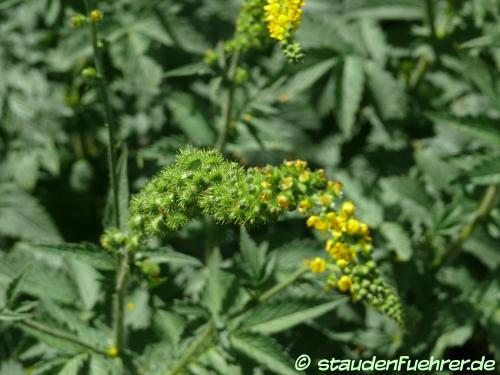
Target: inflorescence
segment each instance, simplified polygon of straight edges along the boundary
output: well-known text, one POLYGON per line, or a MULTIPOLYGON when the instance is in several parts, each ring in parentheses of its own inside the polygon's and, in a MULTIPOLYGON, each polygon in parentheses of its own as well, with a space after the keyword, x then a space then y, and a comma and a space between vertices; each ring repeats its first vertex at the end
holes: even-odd
POLYGON ((294 36, 300 24, 302 16, 302 9, 305 3, 304 0, 246 0, 238 17, 236 23, 236 30, 234 38, 226 43, 227 50, 231 52, 237 49, 245 51, 251 48, 261 48, 269 44, 273 39, 279 41, 282 49, 284 53, 290 61, 295 62, 301 61, 303 57, 299 43, 295 41, 294 36))
POLYGON ((207 214, 218 222, 245 225, 274 221, 284 212, 296 211, 307 218, 306 223, 324 236, 326 241, 325 249, 328 254, 305 262, 313 273, 326 273, 326 288, 350 293, 354 301, 363 301, 373 306, 402 324, 402 311, 398 297, 384 281, 371 257, 372 239, 368 226, 355 217, 356 206, 351 202, 344 200, 341 183, 328 180, 323 169, 310 170, 304 160, 286 161, 280 166, 257 167, 245 169, 235 162, 226 161, 220 153, 214 150, 201 150, 189 148, 179 152, 175 163, 167 167, 155 177, 132 199, 129 225, 130 233, 126 236, 115 230, 110 230, 103 236, 103 245, 109 249, 117 246, 126 247, 133 252, 146 236, 161 236, 170 231, 178 230, 196 215, 207 214))

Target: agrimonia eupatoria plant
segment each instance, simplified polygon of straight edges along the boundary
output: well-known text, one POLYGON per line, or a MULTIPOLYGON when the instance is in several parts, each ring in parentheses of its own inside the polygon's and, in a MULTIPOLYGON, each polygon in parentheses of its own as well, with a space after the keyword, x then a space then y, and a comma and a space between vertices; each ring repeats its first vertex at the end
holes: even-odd
POLYGON ((236 30, 234 38, 227 43, 226 47, 228 51, 232 51, 239 50, 243 51, 253 48, 260 48, 269 44, 274 40, 279 41, 281 47, 284 53, 291 62, 298 62, 302 60, 303 56, 299 43, 294 38, 295 33, 300 25, 302 13, 302 9, 305 4, 305 0, 246 0, 236 22, 236 30))
POLYGON ((307 225, 322 233, 326 240, 325 249, 328 255, 304 261, 313 273, 327 274, 324 288, 331 289, 335 288, 344 293, 350 293, 353 300, 365 302, 375 307, 402 325, 403 321, 402 311, 398 297, 382 279, 376 266, 371 258, 372 240, 368 226, 354 217, 356 207, 352 202, 343 200, 342 184, 327 179, 324 170, 310 170, 304 160, 286 161, 280 166, 269 166, 245 169, 235 162, 226 161, 220 153, 214 150, 201 150, 188 148, 179 152, 175 163, 162 171, 147 184, 131 201, 131 214, 126 235, 114 229, 108 230, 102 240, 103 246, 110 250, 124 247, 133 253, 147 236, 162 236, 171 231, 178 230, 195 216, 202 213, 210 216, 220 223, 248 225, 274 221, 285 212, 296 211, 307 218, 307 225))

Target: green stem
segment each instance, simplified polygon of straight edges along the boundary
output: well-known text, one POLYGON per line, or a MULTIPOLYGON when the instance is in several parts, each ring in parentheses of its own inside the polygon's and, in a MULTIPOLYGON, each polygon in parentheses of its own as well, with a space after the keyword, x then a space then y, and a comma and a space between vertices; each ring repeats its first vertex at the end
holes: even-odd
POLYGON ((114 339, 114 343, 117 353, 121 352, 123 346, 124 330, 124 312, 125 290, 126 277, 128 272, 129 264, 129 254, 126 253, 120 257, 120 262, 116 277, 115 289, 113 297, 113 321, 114 339))
POLYGON ((234 102, 235 82, 234 82, 236 75, 240 55, 240 51, 239 49, 234 52, 232 57, 227 76, 228 83, 228 87, 224 104, 223 109, 222 118, 222 122, 220 128, 218 138, 215 147, 218 151, 222 152, 225 146, 227 139, 228 132, 231 125, 233 108, 234 102))
POLYGON ((464 243, 471 237, 478 225, 486 219, 495 205, 499 192, 498 185, 490 185, 487 189, 476 212, 473 216, 470 222, 466 223, 462 228, 458 237, 450 246, 441 259, 437 264, 438 268, 449 263, 454 260, 461 250, 464 243))
POLYGON ((97 348, 93 345, 83 341, 78 338, 74 336, 45 325, 41 323, 29 319, 20 322, 20 324, 24 326, 63 340, 72 343, 96 353, 108 356, 107 352, 101 349, 97 348))
MULTIPOLYGON (((112 191, 114 211, 114 223, 117 228, 121 226, 120 219, 120 212, 118 194, 116 163, 116 150, 117 146, 116 135, 116 126, 110 102, 110 97, 108 89, 108 83, 104 67, 101 48, 99 48, 99 40, 97 27, 95 23, 90 22, 90 31, 93 49, 94 61, 96 70, 99 76, 99 94, 104 107, 104 111, 105 125, 108 131, 108 161, 112 191)), ((94 0, 84 0, 87 16, 95 8, 95 4, 94 0)))
POLYGON ((191 359, 196 353, 205 343, 207 341, 211 338, 213 330, 213 323, 209 322, 203 332, 194 340, 191 343, 182 356, 170 372, 167 373, 170 375, 176 375, 180 373, 189 363, 191 359))
MULTIPOLYGON (((96 23, 90 22, 90 31, 93 49, 94 60, 99 78, 99 92, 104 108, 105 125, 108 131, 108 161, 112 191, 114 214, 114 223, 115 227, 120 228, 122 224, 121 221, 118 193, 116 153, 117 144, 116 137, 116 125, 113 114, 110 101, 110 95, 108 89, 108 83, 104 67, 102 52, 99 46, 99 38, 96 23)), ((124 321, 123 317, 125 293, 125 284, 129 260, 129 255, 125 253, 120 255, 117 260, 119 264, 116 279, 115 291, 113 297, 113 315, 114 345, 118 354, 122 350, 123 343, 124 321)), ((92 10, 96 9, 96 4, 94 0, 84 0, 87 16, 89 16, 92 10)))
POLYGON ((437 41, 437 33, 435 25, 435 16, 433 0, 425 0, 425 4, 426 10, 427 20, 431 31, 431 35, 434 41, 437 41))
POLYGON ((259 299, 258 298, 259 303, 263 303, 270 299, 280 292, 285 289, 293 283, 304 275, 308 270, 306 267, 302 267, 286 279, 261 295, 259 299))

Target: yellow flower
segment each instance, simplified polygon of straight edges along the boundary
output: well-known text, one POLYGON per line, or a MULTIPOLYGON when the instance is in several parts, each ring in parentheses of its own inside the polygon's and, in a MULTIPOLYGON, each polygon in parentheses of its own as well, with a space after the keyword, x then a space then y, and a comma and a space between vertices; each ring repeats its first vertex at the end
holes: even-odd
POLYGON ((103 13, 102 11, 98 9, 95 9, 90 12, 90 19, 93 23, 97 23, 103 20, 103 13))
POLYGON ((351 288, 352 282, 350 277, 346 275, 343 275, 338 281, 337 285, 339 289, 341 292, 345 292, 349 290, 351 288))
POLYGON ((311 216, 307 219, 306 223, 308 227, 312 227, 315 226, 316 223, 321 220, 319 216, 311 216))
POLYGON ((262 188, 266 189, 270 188, 271 185, 269 181, 265 180, 263 181, 262 181, 260 185, 261 185, 262 188))
POLYGON ((299 176, 299 181, 302 182, 306 182, 310 179, 310 175, 309 172, 306 171, 302 172, 299 176))
POLYGON ((320 231, 324 231, 328 230, 330 226, 328 222, 320 220, 316 222, 314 226, 315 226, 316 229, 320 231))
POLYGON ((286 209, 289 207, 289 201, 287 197, 283 195, 279 195, 277 198, 277 200, 278 204, 281 208, 286 209))
POLYGON ((304 169, 307 168, 308 163, 307 162, 307 161, 300 160, 296 160, 295 162, 295 166, 300 169, 304 169))
POLYGON ((330 205, 332 201, 332 197, 328 194, 323 194, 320 199, 322 205, 324 206, 328 206, 330 205))
POLYGON ((306 2, 303 0, 267 0, 267 4, 264 6, 265 16, 270 37, 280 41, 284 40, 288 32, 296 30, 299 25, 301 20, 302 8, 306 2))
POLYGON ((317 273, 321 273, 325 271, 326 269, 326 262, 323 258, 317 257, 309 263, 309 267, 312 272, 317 273))
POLYGON ((360 233, 364 236, 369 236, 369 229, 368 225, 364 223, 360 223, 360 229, 359 227, 360 233))
POLYGON ((126 306, 127 306, 127 310, 131 311, 132 310, 135 308, 135 304, 132 302, 128 302, 126 306))
POLYGON ((304 199, 299 202, 299 206, 298 209, 300 213, 305 213, 309 211, 311 209, 312 205, 311 201, 308 199, 304 199))
POLYGON ((337 216, 335 212, 328 212, 326 215, 327 219, 332 223, 336 223, 336 220, 337 216))
POLYGON ((342 190, 343 187, 341 183, 339 182, 328 181, 327 186, 328 189, 333 192, 338 196, 341 194, 342 190))
POLYGON ((344 201, 346 202, 343 202, 341 210, 342 210, 342 212, 349 216, 353 215, 355 211, 356 208, 353 202, 349 201, 344 201))
POLYGON ((347 226, 346 230, 349 234, 353 235, 357 234, 360 230, 360 222, 357 220, 353 219, 349 219, 347 222, 347 226))
POLYGON ((336 262, 339 267, 342 268, 346 267, 348 263, 348 261, 344 259, 338 259, 340 260, 336 260, 338 261, 336 262))
POLYGON ((281 180, 280 188, 283 190, 287 190, 290 189, 293 185, 293 178, 291 177, 286 177, 281 180))

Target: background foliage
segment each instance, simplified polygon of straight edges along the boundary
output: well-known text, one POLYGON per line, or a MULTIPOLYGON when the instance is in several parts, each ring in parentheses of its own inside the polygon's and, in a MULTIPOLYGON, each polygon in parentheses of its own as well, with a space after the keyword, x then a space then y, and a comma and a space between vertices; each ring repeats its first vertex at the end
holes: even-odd
MULTIPOLYGON (((79 0, 5 0, 0 3, 0 291, 0 374, 167 374, 211 316, 216 339, 189 363, 190 374, 294 373, 288 363, 304 352, 315 358, 392 358, 396 356, 460 358, 500 357, 500 210, 496 198, 500 176, 500 89, 499 2, 495 0, 308 0, 298 38, 306 55, 303 64, 289 65, 278 47, 246 53, 240 66, 248 72, 235 90, 234 118, 229 129, 225 155, 247 166, 278 163, 285 159, 300 158, 326 170, 329 176, 344 183, 347 196, 358 203, 360 218, 376 230, 374 255, 388 280, 396 287, 406 307, 409 323, 406 331, 369 308, 350 303, 335 292, 323 292, 319 281, 309 275, 273 299, 228 325, 224 318, 250 293, 258 294, 293 274, 302 260, 321 253, 321 241, 305 230, 303 223, 292 216, 272 225, 241 231, 236 227, 215 227, 201 218, 151 248, 143 256, 161 266, 161 278, 146 280, 137 269, 132 269, 126 300, 126 334, 129 349, 122 358, 108 358, 66 343, 20 322, 31 317, 106 350, 112 344, 109 312, 115 266, 112 258, 95 244, 107 223, 108 173, 106 163, 106 138, 97 90, 79 74, 93 61, 87 28, 71 29, 69 18, 84 8, 79 0), (222 256, 206 250, 215 244, 220 246, 222 256)), ((100 33, 105 37, 105 62, 121 143, 128 146, 120 161, 121 192, 127 202, 126 175, 133 194, 162 167, 172 162, 176 151, 185 144, 213 147, 220 130, 226 60, 210 65, 203 61, 207 49, 221 50, 219 42, 231 38, 241 1, 225 0, 140 1, 120 0, 99 2, 105 16, 100 33)))

